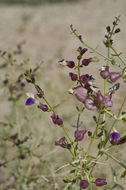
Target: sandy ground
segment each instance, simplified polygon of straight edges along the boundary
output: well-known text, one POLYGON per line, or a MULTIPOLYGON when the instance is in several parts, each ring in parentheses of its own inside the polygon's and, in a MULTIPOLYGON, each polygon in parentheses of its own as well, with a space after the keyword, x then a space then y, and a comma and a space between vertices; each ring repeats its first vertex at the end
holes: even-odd
MULTIPOLYGON (((62 57, 68 60, 76 60, 77 52, 76 54, 76 49, 81 45, 78 41, 70 32, 70 23, 79 31, 77 32, 83 35, 83 39, 87 42, 93 47, 99 46, 99 50, 107 55, 107 52, 102 42, 105 32, 106 32, 105 27, 110 24, 111 24, 115 16, 121 15, 121 20, 120 24, 121 32, 115 40, 115 47, 120 51, 118 52, 123 52, 122 56, 125 60, 126 40, 125 36, 126 32, 126 0, 81 0, 80 2, 71 4, 58 4, 38 6, 35 7, 31 6, 0 6, 0 49, 4 50, 12 48, 13 49, 20 41, 26 40, 26 43, 24 47, 24 57, 30 57, 31 64, 34 65, 43 61, 44 63, 44 74, 42 71, 42 79, 40 85, 46 89, 48 93, 48 96, 51 96, 50 100, 56 103, 60 100, 59 95, 62 96, 62 101, 64 98, 64 94, 63 92, 72 86, 70 81, 68 81, 68 76, 69 69, 60 69, 58 66, 57 68, 58 62, 62 57), (50 84, 50 80, 52 81, 50 84)), ((98 77, 99 77, 96 73, 100 66, 104 64, 103 59, 100 59, 99 63, 94 63, 88 71, 98 77)), ((73 107, 71 101, 70 107, 66 101, 66 104, 62 106, 64 117, 68 118, 69 112, 73 107), (65 111, 65 106, 68 108, 65 111)), ((118 105, 121 95, 126 93, 126 87, 122 84, 120 93, 117 93, 116 98, 116 103, 115 110, 118 105)), ((47 133, 41 129, 42 132, 44 132, 43 137, 48 145, 54 137, 47 138, 49 132, 47 129, 47 133)), ((6 113, 6 108, 4 103, 1 104, 2 115, 6 113)), ((102 86, 101 81, 97 78, 98 84, 102 86)), ((91 121, 86 119, 85 126, 91 121)), ((50 130, 50 134, 55 130, 51 128, 50 130)), ((74 121, 72 117, 70 125, 74 121)), ((85 117, 88 117, 87 113, 85 117)), ((56 137, 57 132, 54 136, 56 137)), ((72 111, 71 115, 74 113, 72 111)), ((37 131, 39 127, 38 125, 37 131)), ((51 125, 50 123, 47 124, 51 125)))

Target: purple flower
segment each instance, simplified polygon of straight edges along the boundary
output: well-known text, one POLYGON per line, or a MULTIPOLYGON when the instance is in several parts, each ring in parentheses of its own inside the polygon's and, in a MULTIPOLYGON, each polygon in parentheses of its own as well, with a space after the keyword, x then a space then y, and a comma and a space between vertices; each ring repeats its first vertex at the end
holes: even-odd
POLYGON ((100 73, 101 77, 105 79, 109 77, 109 66, 107 66, 106 65, 105 70, 101 71, 100 73))
POLYGON ((106 179, 98 178, 95 180, 95 184, 98 186, 103 186, 107 184, 106 179))
POLYGON ((93 100, 87 97, 85 101, 85 107, 89 110, 93 110, 91 111, 96 110, 97 110, 97 107, 93 100))
POLYGON ((115 82, 123 75, 119 72, 110 72, 109 77, 109 79, 112 81, 110 82, 115 82))
POLYGON ((74 134, 75 138, 76 141, 80 141, 83 140, 84 136, 85 135, 87 131, 85 130, 76 130, 74 134))
POLYGON ((119 138, 120 138, 120 134, 119 133, 114 131, 115 132, 110 133, 109 136, 110 139, 115 140, 119 138))
POLYGON ((97 103, 102 103, 104 100, 104 96, 102 95, 100 89, 96 94, 94 98, 97 103))
POLYGON ((111 98, 112 98, 112 94, 111 96, 108 92, 106 95, 105 93, 104 100, 104 107, 107 108, 108 107, 112 107, 113 104, 111 98))
POLYGON ((51 117, 54 124, 60 125, 59 126, 63 124, 63 122, 61 118, 59 118, 59 116, 54 114, 54 112, 51 117))
POLYGON ((45 112, 48 110, 48 106, 44 104, 41 104, 41 102, 38 106, 38 108, 45 112))
POLYGON ((75 65, 76 64, 72 61, 66 61, 67 65, 69 68, 73 68, 75 65))
POLYGON ((74 88, 73 89, 74 92, 73 92, 76 97, 79 101, 84 103, 87 96, 87 89, 85 89, 85 88, 81 86, 78 86, 74 88))
POLYGON ((87 52, 85 51, 89 51, 88 50, 87 48, 83 48, 82 50, 81 48, 80 54, 81 52, 81 56, 87 52))
POLYGON ((78 75, 71 72, 70 71, 69 76, 70 76, 72 81, 74 81, 78 80, 78 75))
POLYGON ((59 146, 63 148, 71 148, 71 143, 70 145, 65 137, 63 137, 59 139, 60 140, 55 141, 55 145, 58 146, 59 146))
POLYGON ((88 181, 86 180, 81 180, 80 182, 80 186, 82 189, 86 189, 89 185, 88 181))
POLYGON ((110 141, 112 145, 117 145, 118 143, 118 138, 120 138, 120 134, 119 133, 114 131, 115 132, 113 132, 109 134, 109 138, 112 140, 110 141))
POLYGON ((90 76, 87 74, 83 75, 81 75, 80 78, 80 82, 85 84, 88 83, 89 79, 90 81, 90 76))
POLYGON ((92 60, 92 58, 87 58, 89 59, 83 59, 82 61, 82 65, 87 66, 88 66, 88 65, 92 60))
POLYGON ((20 87, 24 87, 25 85, 25 83, 21 82, 20 85, 20 87))
POLYGON ((25 105, 29 106, 35 103, 35 99, 30 97, 29 97, 25 103, 25 105))

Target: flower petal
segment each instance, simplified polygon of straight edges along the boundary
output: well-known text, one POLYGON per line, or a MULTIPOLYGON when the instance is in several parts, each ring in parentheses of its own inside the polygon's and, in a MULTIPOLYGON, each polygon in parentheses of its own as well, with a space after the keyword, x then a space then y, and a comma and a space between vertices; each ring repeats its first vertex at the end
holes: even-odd
POLYGON ((25 105, 29 106, 35 103, 35 99, 34 99, 30 97, 30 99, 29 97, 25 103, 25 105))

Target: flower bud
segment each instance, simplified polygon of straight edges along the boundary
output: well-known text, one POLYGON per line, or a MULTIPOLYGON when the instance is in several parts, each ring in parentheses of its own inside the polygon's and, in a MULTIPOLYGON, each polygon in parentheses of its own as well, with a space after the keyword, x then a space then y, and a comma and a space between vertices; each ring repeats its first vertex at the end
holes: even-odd
POLYGON ((98 178, 95 180, 95 184, 98 186, 103 186, 107 184, 106 179, 98 178))
POLYGON ((63 124, 63 122, 61 118, 59 118, 59 116, 54 114, 54 112, 51 117, 54 124, 60 125, 59 126, 63 124))
POLYGON ((105 79, 109 77, 109 66, 106 66, 104 71, 103 69, 100 73, 101 77, 105 79))
POLYGON ((110 26, 107 26, 106 29, 108 33, 109 33, 111 29, 110 26))
POLYGON ((91 137, 92 136, 92 132, 90 131, 88 131, 88 136, 91 137))
POLYGON ((81 55, 82 55, 86 53, 87 50, 88 52, 88 49, 86 48, 84 48, 80 51, 81 55))
POLYGON ((70 76, 72 81, 74 81, 78 80, 78 75, 71 72, 70 71, 69 76, 70 76))
POLYGON ((103 136, 103 131, 99 132, 97 136, 99 137, 103 136))
POLYGON ((74 68, 75 64, 73 61, 66 61, 68 67, 70 68, 74 68))
POLYGON ((115 31, 115 33, 119 33, 120 32, 120 28, 117 28, 115 31))
POLYGON ((88 181, 86 180, 81 180, 80 182, 80 186, 82 189, 86 189, 89 185, 88 181))
POLYGON ((76 59, 81 60, 82 57, 80 55, 76 57, 78 58, 76 59))
POLYGON ((87 74, 83 75, 81 75, 80 78, 80 82, 85 84, 88 83, 89 79, 90 81, 90 76, 87 74))
POLYGON ((3 82, 4 85, 7 85, 9 82, 8 78, 7 80, 6 78, 3 82))
POLYGON ((38 108, 45 112, 48 111, 48 106, 44 104, 41 104, 41 102, 38 106, 38 108))
POLYGON ((85 135, 87 131, 85 130, 76 130, 74 134, 75 138, 76 141, 80 141, 83 140, 84 136, 85 135))
POLYGON ((11 134, 10 139, 15 140, 18 138, 18 133, 16 133, 12 135, 11 134))
POLYGON ((82 65, 87 66, 88 66, 88 65, 92 60, 92 58, 88 58, 90 59, 83 59, 82 61, 82 65))
POLYGON ((78 37, 81 41, 82 39, 82 35, 79 35, 78 37))
POLYGON ((118 142, 119 146, 121 144, 124 144, 126 141, 126 135, 125 135, 119 139, 118 142))

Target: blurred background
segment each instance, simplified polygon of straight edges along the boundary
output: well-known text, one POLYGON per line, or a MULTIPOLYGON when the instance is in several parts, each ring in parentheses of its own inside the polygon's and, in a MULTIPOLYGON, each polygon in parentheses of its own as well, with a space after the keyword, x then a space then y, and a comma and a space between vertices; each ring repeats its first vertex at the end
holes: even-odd
MULTIPOLYGON (((70 27, 71 23, 78 33, 82 35, 85 42, 107 55, 107 50, 103 44, 104 36, 106 32, 106 26, 111 25, 115 17, 121 15, 121 19, 119 26, 121 29, 121 33, 117 34, 114 40, 115 47, 119 52, 123 52, 122 58, 126 59, 125 53, 126 49, 126 0, 47 0, 0 0, 0 50, 11 51, 21 42, 25 42, 23 46, 23 53, 19 61, 29 58, 30 65, 26 68, 33 67, 42 62, 41 68, 38 74, 37 82, 45 91, 45 93, 49 100, 54 105, 61 102, 61 106, 56 110, 64 119, 66 127, 71 133, 71 137, 75 129, 71 127, 77 120, 75 105, 79 103, 67 93, 68 89, 74 87, 68 75, 71 70, 67 68, 61 68, 57 62, 62 59, 71 60, 76 62, 77 52, 77 48, 82 44, 71 34, 70 27)), ((43 143, 39 150, 39 151, 44 157, 40 164, 37 159, 38 158, 28 161, 34 168, 36 176, 38 174, 46 176, 49 180, 53 180, 53 184, 58 183, 60 190, 62 186, 61 179, 65 172, 60 174, 55 174, 54 171, 59 167, 67 163, 68 157, 67 152, 61 150, 54 147, 54 141, 65 135, 58 127, 52 126, 49 113, 41 113, 39 110, 27 108, 24 106, 26 99, 25 95, 19 104, 23 115, 37 115, 35 120, 31 121, 26 125, 25 134, 30 130, 34 135, 32 144, 36 144, 41 138, 43 143), (57 163, 55 162, 55 158, 57 158, 57 163)), ((0 106, 0 119, 5 119, 14 118, 14 111, 10 102, 8 103, 5 95, 7 95, 6 90, 2 95, 0 106)), ((99 62, 94 63, 85 70, 83 70, 83 74, 92 74, 96 79, 97 86, 103 87, 103 82, 99 76, 99 70, 101 66, 105 64, 104 59, 100 58, 99 62)), ((93 122, 92 117, 94 113, 85 111, 82 117, 83 127, 89 130, 93 130, 93 122)), ((117 102, 113 106, 114 113, 116 113, 123 95, 125 94, 126 90, 124 83, 121 83, 121 89, 113 97, 113 101, 117 102)), ((39 188, 46 189, 53 189, 45 179, 40 179, 39 188)), ((6 180, 6 184, 2 183, 1 188, 7 190, 13 186, 17 190, 16 185, 6 180)), ((0 177, 1 181, 3 182, 11 171, 2 169, 0 177)), ((27 84, 25 88, 25 92, 30 91, 34 92, 31 85, 27 84)), ((87 58, 92 56, 89 52, 85 56, 87 58)), ((119 157, 120 156, 119 152, 115 152, 115 156, 119 157)), ((35 186, 31 186, 29 190, 36 189, 35 186)), ((103 166, 101 173, 105 170, 106 166, 103 166)), ((123 133, 124 129, 122 124, 121 132, 123 133)), ((85 140, 85 146, 89 142, 85 140)), ((0 79, 3 80, 1 73, 0 79)), ((117 126, 118 129, 121 126, 117 126)))
POLYGON ((57 3, 68 2, 72 2, 76 0, 0 0, 0 3, 7 4, 26 4, 31 5, 29 4, 34 5, 40 5, 44 3, 55 3, 59 2, 57 3))

